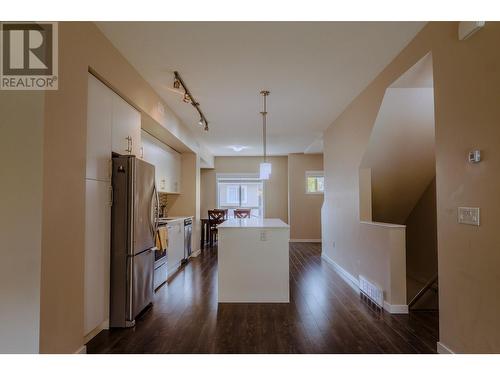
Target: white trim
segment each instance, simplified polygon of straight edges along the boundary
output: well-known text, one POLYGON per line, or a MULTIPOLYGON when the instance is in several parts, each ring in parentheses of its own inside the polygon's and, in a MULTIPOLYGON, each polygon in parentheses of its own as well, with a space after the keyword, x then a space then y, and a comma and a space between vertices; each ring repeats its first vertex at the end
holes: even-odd
POLYGON ((384 310, 385 310, 392 314, 408 314, 409 311, 408 306, 409 305, 392 305, 387 302, 388 301, 384 301, 384 310))
POLYGON ((370 221, 360 221, 360 224, 364 224, 369 225, 386 227, 391 228, 406 228, 406 225, 403 225, 391 223, 387 223, 370 221))
POLYGON ((304 243, 320 243, 323 241, 320 239, 289 239, 289 242, 304 243))
POLYGON ((200 256, 201 250, 199 249, 191 253, 190 257, 197 257, 199 254, 200 256))
MULTIPOLYGON (((341 278, 358 293, 360 292, 359 287, 359 280, 343 268, 322 252, 321 258, 323 259, 333 267, 334 271, 338 273, 341 278)), ((384 300, 384 304, 383 309, 392 314, 407 314, 409 310, 407 305, 392 305, 385 301, 384 300)))
POLYGON ((325 254, 324 255, 323 251, 321 257, 328 263, 332 266, 335 272, 337 272, 342 279, 357 292, 359 293, 359 280, 353 276, 348 272, 340 266, 325 254))
POLYGON ((100 333, 101 331, 105 330, 109 330, 109 319, 107 319, 104 321, 90 332, 85 336, 84 337, 84 341, 85 345, 87 343, 100 333))
POLYGON ((75 354, 87 354, 87 350, 86 345, 81 346, 78 350, 73 353, 75 354))
POLYGON ((453 351, 448 347, 444 344, 442 342, 438 341, 437 344, 437 353, 440 354, 455 354, 455 352, 453 351))

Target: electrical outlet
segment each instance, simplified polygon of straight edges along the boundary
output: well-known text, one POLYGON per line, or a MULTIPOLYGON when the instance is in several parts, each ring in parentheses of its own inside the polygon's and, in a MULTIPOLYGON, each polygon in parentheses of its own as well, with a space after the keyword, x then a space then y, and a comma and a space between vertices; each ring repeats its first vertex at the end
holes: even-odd
POLYGON ((480 208, 476 207, 459 207, 458 210, 458 222, 462 224, 472 225, 479 226, 480 224, 480 208))
POLYGON ((260 234, 260 241, 267 241, 267 232, 263 231, 261 231, 260 234))

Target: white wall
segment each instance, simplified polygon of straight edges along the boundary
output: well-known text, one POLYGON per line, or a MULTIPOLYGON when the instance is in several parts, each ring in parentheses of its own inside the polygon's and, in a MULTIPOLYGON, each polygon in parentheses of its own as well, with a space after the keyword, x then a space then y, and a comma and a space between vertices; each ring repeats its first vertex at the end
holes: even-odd
POLYGON ((0 353, 39 353, 41 243, 42 175, 42 138, 45 96, 43 92, 0 91, 0 153, 2 161, 0 168, 1 189, 0 214, 0 353))

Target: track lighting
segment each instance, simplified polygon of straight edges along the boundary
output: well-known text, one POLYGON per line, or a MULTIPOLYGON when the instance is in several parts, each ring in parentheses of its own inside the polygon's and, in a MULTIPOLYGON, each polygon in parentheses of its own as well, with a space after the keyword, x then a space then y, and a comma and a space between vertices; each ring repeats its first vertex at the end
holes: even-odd
POLYGON ((183 99, 182 99, 184 103, 188 103, 192 105, 196 109, 200 116, 200 119, 198 123, 201 126, 205 125, 204 130, 209 131, 208 122, 200 108, 200 104, 194 99, 189 90, 186 86, 180 75, 177 71, 174 71, 174 83, 173 85, 175 89, 183 88, 184 92, 183 99))

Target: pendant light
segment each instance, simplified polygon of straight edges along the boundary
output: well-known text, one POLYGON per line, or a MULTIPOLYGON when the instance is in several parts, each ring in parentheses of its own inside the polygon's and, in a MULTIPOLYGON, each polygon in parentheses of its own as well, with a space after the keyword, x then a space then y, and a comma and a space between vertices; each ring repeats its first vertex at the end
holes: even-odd
POLYGON ((270 177, 272 169, 271 163, 268 163, 266 159, 267 155, 266 154, 266 127, 267 105, 266 104, 267 96, 271 93, 267 90, 263 90, 259 93, 263 96, 263 111, 261 112, 262 116, 263 124, 263 161, 260 165, 260 171, 259 175, 261 180, 268 180, 270 177))

